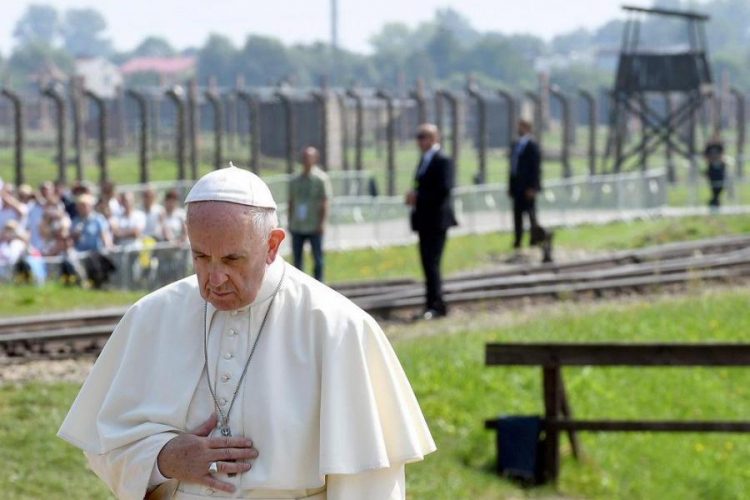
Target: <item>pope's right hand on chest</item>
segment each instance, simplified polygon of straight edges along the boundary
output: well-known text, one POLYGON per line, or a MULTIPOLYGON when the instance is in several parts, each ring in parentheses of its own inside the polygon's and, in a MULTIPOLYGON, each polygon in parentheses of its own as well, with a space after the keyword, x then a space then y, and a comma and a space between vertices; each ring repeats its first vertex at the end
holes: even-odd
POLYGON ((217 418, 215 414, 194 430, 179 435, 168 442, 159 453, 156 464, 163 476, 183 482, 199 484, 221 491, 233 493, 236 488, 231 484, 221 481, 222 476, 246 472, 252 468, 252 464, 248 461, 256 459, 259 455, 252 440, 239 436, 210 436, 216 428, 217 418))

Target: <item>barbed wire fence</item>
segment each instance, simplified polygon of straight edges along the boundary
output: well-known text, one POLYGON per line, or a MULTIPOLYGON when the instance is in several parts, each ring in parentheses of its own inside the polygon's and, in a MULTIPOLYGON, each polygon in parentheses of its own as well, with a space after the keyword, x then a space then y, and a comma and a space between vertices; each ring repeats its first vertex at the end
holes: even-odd
MULTIPOLYGON (((184 195, 197 177, 230 161, 259 173, 270 184, 284 221, 288 179, 300 170, 296 163, 302 147, 313 146, 320 150, 322 167, 331 174, 335 196, 325 244, 330 251, 414 243, 402 194, 411 188, 419 154, 412 138, 419 123, 430 120, 441 128, 443 148, 456 159, 456 208, 462 225, 453 234, 491 233, 510 228, 510 207, 504 188, 508 165, 508 149, 517 117, 533 118, 544 153, 545 190, 540 201, 540 213, 553 225, 621 219, 654 212, 665 206, 697 207, 705 205, 707 184, 687 160, 674 157, 666 150, 652 154, 633 172, 602 172, 598 158, 604 151, 609 98, 606 92, 567 94, 554 87, 538 92, 515 93, 502 89, 483 89, 472 82, 464 92, 428 88, 421 80, 414 89, 314 88, 264 87, 246 88, 240 79, 235 87, 199 86, 194 80, 177 87, 118 89, 112 97, 97 97, 79 80, 68 86, 50 87, 39 93, 15 93, 5 88, 0 104, 0 176, 8 182, 37 184, 46 180, 87 181, 96 187, 105 177, 116 182, 120 191, 143 191, 146 184, 162 192, 175 188, 184 195)), ((750 205, 750 187, 744 176, 745 96, 736 90, 729 102, 708 101, 706 106, 721 106, 724 130, 730 166, 727 188, 729 205, 750 205)), ((163 279, 138 280, 127 263, 116 287, 131 288, 135 284, 152 287, 163 279)), ((638 142, 639 123, 628 123, 626 141, 638 142)), ((166 258, 180 274, 189 258, 166 258)), ((668 96, 652 96, 663 101, 663 108, 676 104, 668 96)), ((152 251, 162 253, 171 251, 158 246, 152 251)))

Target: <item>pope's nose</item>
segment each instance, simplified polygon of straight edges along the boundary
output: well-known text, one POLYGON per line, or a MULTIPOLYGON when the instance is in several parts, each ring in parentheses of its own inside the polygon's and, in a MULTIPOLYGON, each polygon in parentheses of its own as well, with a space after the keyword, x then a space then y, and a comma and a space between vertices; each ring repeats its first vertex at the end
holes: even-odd
POLYGON ((209 284, 212 288, 216 289, 222 285, 227 281, 228 277, 226 273, 221 268, 212 266, 212 267, 209 271, 209 284))

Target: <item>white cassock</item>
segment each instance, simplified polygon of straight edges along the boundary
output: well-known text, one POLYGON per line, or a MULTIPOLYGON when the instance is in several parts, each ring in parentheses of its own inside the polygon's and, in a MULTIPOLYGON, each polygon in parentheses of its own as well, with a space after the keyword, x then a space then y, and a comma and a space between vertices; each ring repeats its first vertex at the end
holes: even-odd
MULTIPOLYGON (((219 474, 218 479, 235 484, 237 491, 232 495, 198 485, 180 483, 174 498, 184 500, 222 497, 255 499, 384 500, 405 498, 404 464, 420 460, 436 448, 414 394, 390 343, 374 320, 346 298, 278 259, 268 269, 255 302, 238 311, 218 311, 208 304, 209 338, 209 369, 219 404, 226 411, 273 293, 286 266, 286 277, 275 300, 229 419, 233 434, 250 438, 260 453, 251 470, 232 478, 219 474)), ((203 306, 195 275, 147 295, 128 310, 105 347, 57 435, 84 450, 93 470, 121 500, 141 500, 160 474, 155 466, 158 452, 174 435, 197 427, 215 411, 204 371, 203 332, 203 306)))

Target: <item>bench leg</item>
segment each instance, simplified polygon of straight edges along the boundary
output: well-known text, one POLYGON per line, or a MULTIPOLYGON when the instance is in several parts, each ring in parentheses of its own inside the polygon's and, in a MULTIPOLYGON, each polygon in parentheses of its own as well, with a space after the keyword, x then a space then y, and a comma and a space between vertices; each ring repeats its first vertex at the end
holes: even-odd
MULTIPOLYGON (((545 417, 555 419, 559 418, 562 405, 562 384, 560 367, 543 367, 543 382, 545 409, 545 417)), ((560 464, 559 439, 559 430, 548 428, 545 431, 545 437, 543 442, 544 466, 542 473, 542 478, 543 482, 555 482, 559 476, 560 464)))
MULTIPOLYGON (((564 384, 564 380, 561 371, 559 375, 560 379, 561 403, 561 409, 563 416, 567 419, 572 420, 573 416, 568 400, 564 384)), ((568 430, 568 436, 572 450, 573 456, 577 461, 580 457, 580 446, 577 434, 574 430, 568 430)))

